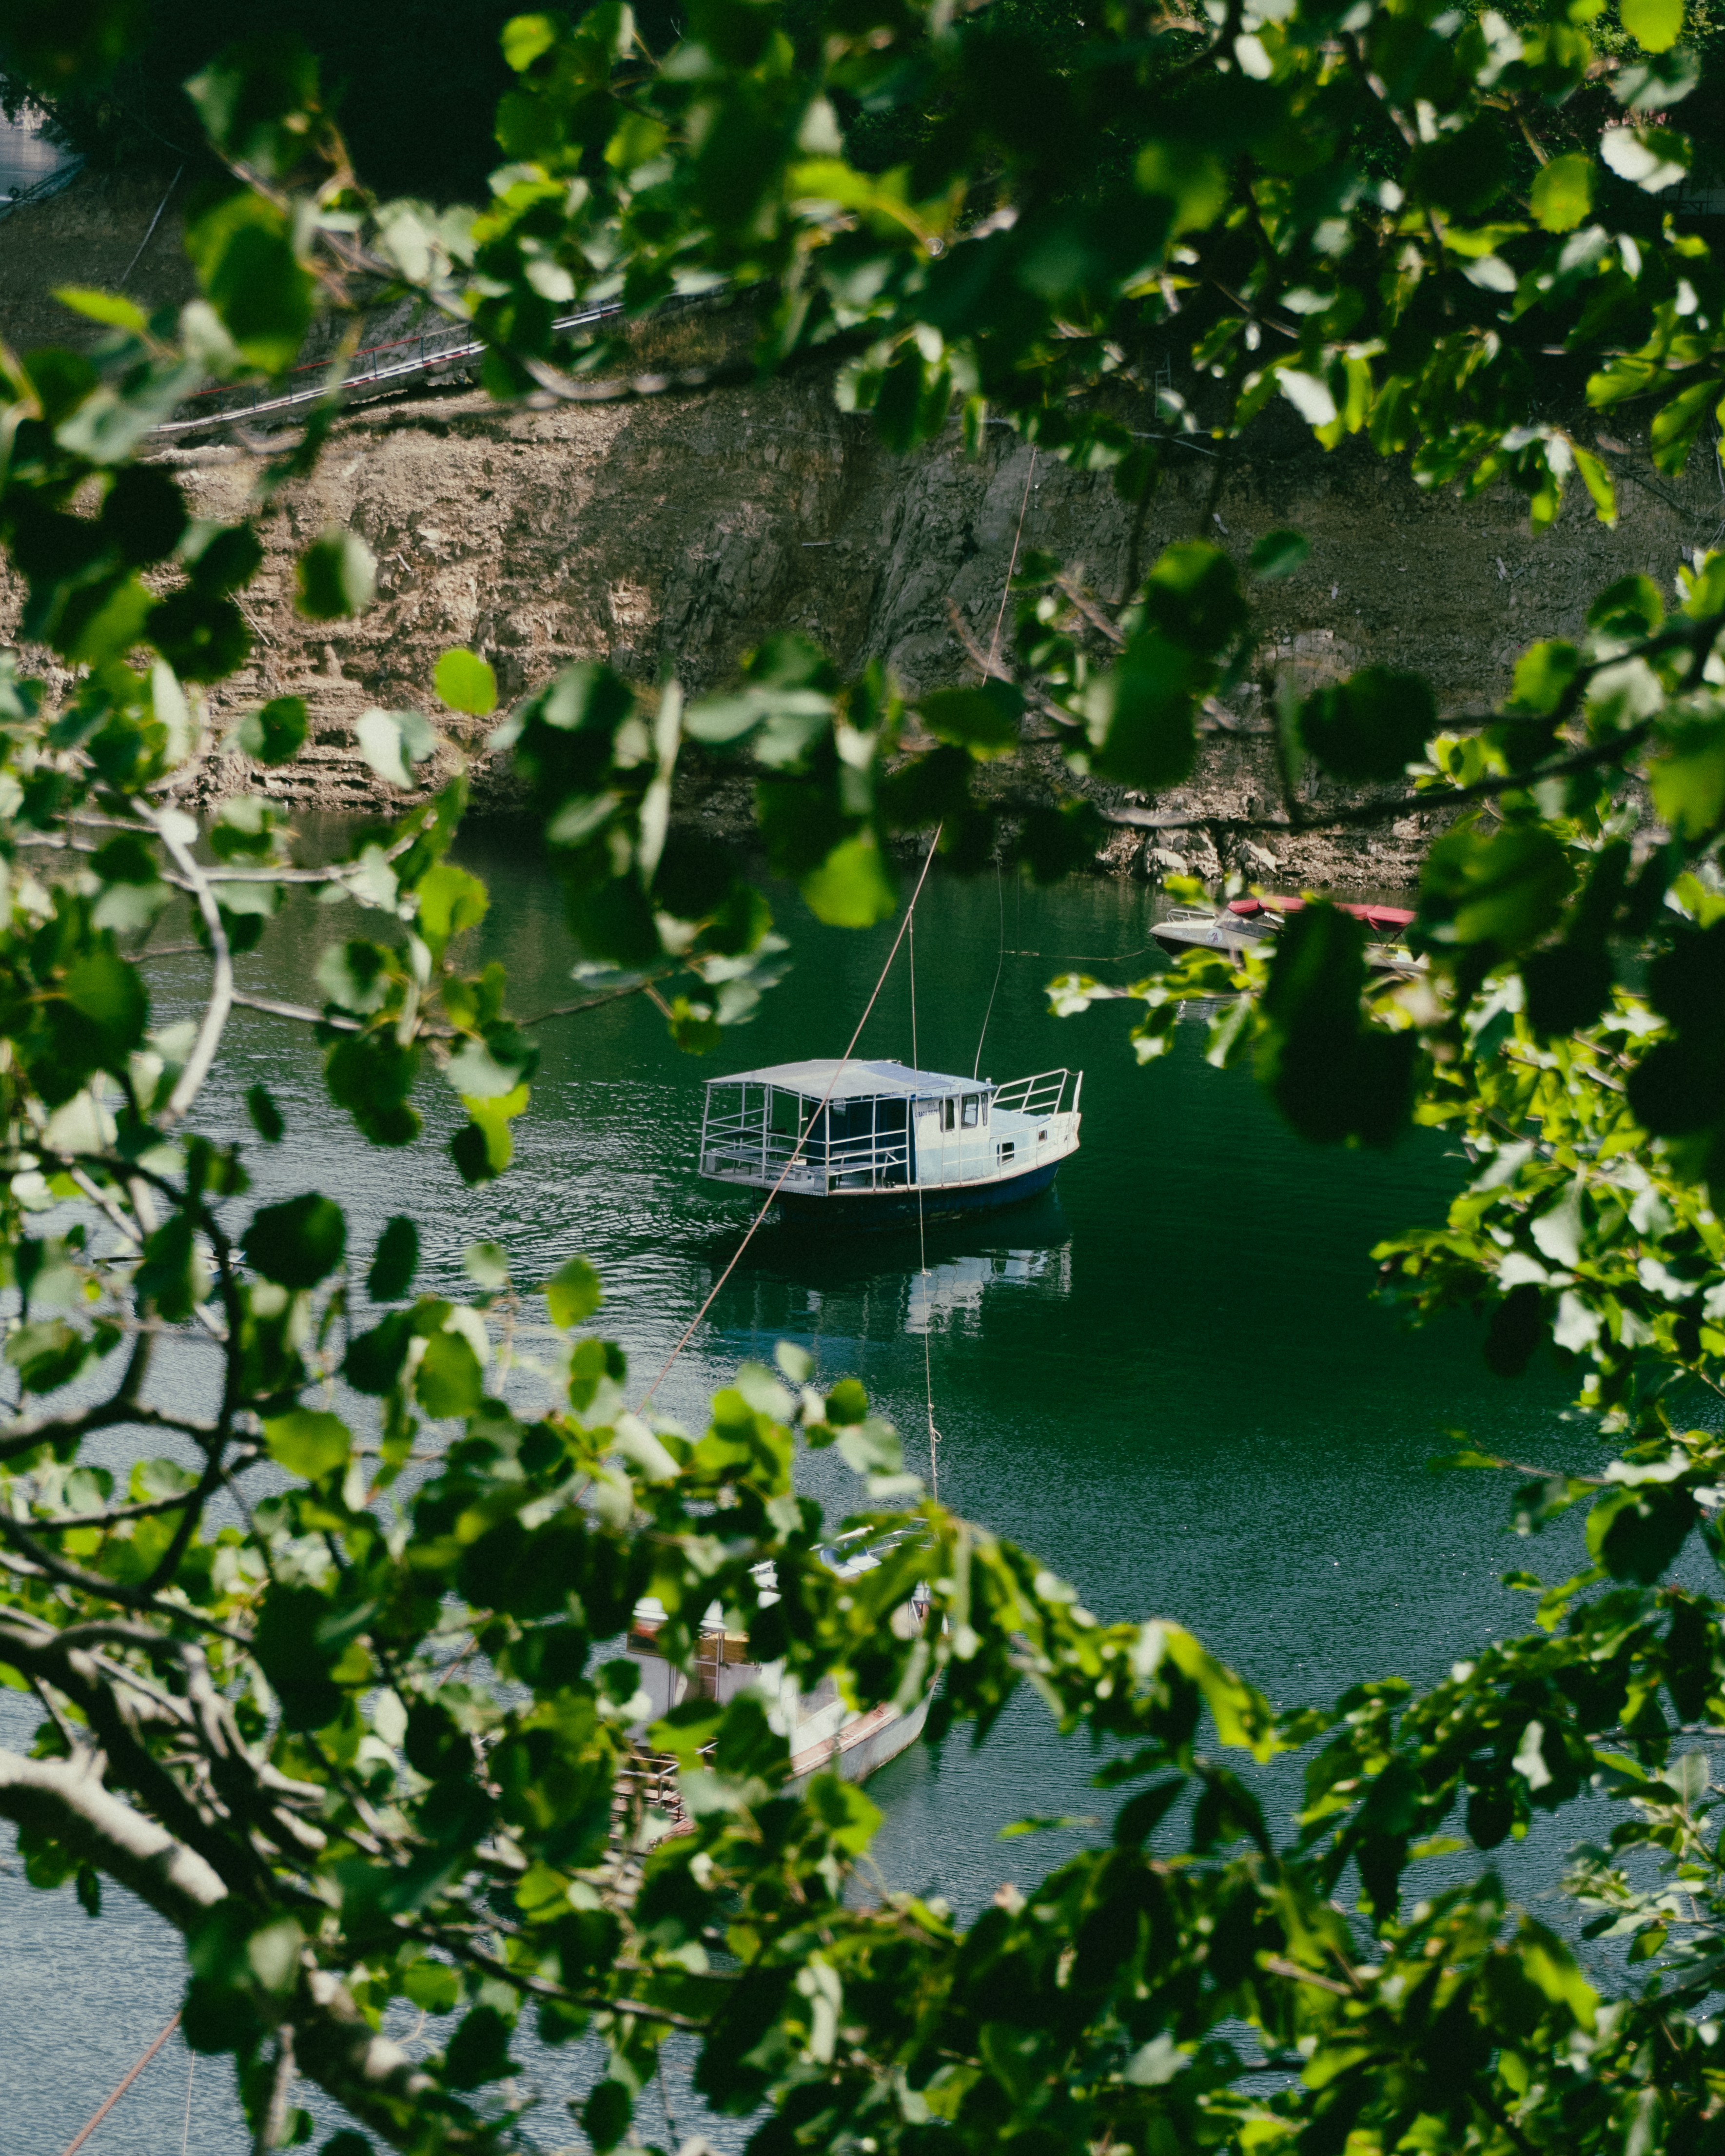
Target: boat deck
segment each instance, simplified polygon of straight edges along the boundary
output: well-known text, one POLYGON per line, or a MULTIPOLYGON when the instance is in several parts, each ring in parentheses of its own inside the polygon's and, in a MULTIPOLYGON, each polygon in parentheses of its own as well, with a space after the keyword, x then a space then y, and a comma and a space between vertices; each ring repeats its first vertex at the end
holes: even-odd
POLYGON ((783 1065, 709 1081, 701 1144, 701 1173, 708 1179, 780 1193, 792 1201, 986 1192, 1034 1179, 1040 1188, 1079 1144, 1081 1074, 1061 1069, 1002 1084, 911 1070, 897 1063, 809 1063, 783 1065))

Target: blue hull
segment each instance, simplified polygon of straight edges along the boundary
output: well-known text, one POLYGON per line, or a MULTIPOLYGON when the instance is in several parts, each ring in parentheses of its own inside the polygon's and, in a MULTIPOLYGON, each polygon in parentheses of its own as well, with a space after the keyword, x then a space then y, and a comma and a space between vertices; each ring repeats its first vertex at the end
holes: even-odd
MULTIPOLYGON (((916 1224, 919 1216, 916 1193, 886 1191, 814 1196, 782 1193, 778 1201, 780 1217, 788 1224, 870 1230, 916 1224)), ((1057 1161, 997 1182, 923 1190, 920 1218, 928 1224, 1021 1203, 1043 1193, 1052 1185, 1061 1163, 1057 1161)))

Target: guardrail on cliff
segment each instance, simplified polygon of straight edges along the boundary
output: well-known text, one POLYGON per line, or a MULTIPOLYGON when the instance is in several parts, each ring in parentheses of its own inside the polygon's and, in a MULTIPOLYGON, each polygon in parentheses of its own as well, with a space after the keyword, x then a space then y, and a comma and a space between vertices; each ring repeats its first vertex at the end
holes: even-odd
MULTIPOLYGON (((487 346, 457 324, 445 330, 393 340, 357 353, 339 388, 343 397, 358 389, 404 384, 417 377, 483 356, 487 346), (384 357, 388 354, 401 355, 409 346, 414 348, 412 357, 384 357)), ((195 393, 187 403, 219 398, 239 400, 187 418, 163 422, 149 431, 154 436, 178 434, 238 419, 248 419, 318 403, 327 394, 328 361, 306 362, 291 370, 290 376, 314 374, 321 379, 305 388, 265 395, 260 389, 247 393, 218 386, 195 393)), ((561 332, 622 315, 621 302, 611 302, 554 320, 552 330, 561 332)))
POLYGON ((26 187, 15 188, 5 195, 0 195, 0 218, 3 218, 18 208, 31 206, 46 200, 62 191, 83 171, 85 160, 79 155, 26 187))

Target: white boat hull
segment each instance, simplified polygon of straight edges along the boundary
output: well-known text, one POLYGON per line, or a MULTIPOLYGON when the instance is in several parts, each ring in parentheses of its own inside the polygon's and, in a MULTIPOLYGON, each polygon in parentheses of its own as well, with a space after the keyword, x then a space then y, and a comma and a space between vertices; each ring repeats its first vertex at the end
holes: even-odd
POLYGON ((921 1738, 929 1711, 930 1697, 927 1695, 906 1712, 889 1703, 852 1717, 833 1738, 826 1738, 792 1754, 789 1790, 800 1795, 817 1773, 836 1773, 843 1780, 860 1782, 908 1748, 921 1738))

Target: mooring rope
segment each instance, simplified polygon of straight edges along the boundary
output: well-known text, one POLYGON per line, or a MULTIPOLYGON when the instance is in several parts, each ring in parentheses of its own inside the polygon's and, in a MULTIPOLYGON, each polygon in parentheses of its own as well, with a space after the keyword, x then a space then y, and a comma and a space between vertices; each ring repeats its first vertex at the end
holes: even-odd
POLYGON ((737 1250, 691 1322, 675 1342, 635 1412, 644 1413, 667 1374, 722 1289, 775 1201, 787 1178, 801 1157, 809 1137, 829 1104, 880 992, 909 925, 935 854, 943 825, 937 825, 909 906, 868 1001, 824 1093, 797 1141, 778 1178, 748 1228, 737 1250))
POLYGON ((66 2148, 63 2156, 74 2156, 159 2051, 180 2025, 180 2014, 177 2011, 168 2024, 66 2148))

